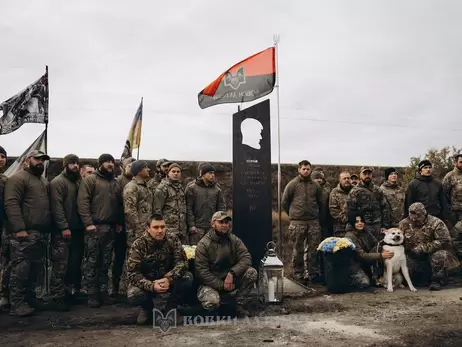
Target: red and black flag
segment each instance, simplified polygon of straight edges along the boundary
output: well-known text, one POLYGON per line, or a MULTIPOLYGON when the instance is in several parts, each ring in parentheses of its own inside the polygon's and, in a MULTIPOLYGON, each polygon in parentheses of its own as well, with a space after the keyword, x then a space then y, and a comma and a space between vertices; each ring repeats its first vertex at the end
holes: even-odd
POLYGON ((273 91, 276 79, 275 48, 272 47, 253 55, 236 64, 227 70, 205 88, 198 94, 198 100, 199 106, 203 109, 220 104, 231 103, 239 103, 252 101, 267 95, 273 91))

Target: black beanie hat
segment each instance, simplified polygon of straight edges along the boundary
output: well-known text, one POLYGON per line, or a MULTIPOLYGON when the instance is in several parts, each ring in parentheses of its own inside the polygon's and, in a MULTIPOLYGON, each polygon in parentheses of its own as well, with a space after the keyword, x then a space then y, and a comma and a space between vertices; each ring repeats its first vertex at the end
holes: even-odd
POLYGON ((202 166, 200 170, 200 175, 202 176, 207 173, 212 172, 216 171, 215 170, 215 168, 210 164, 207 163, 203 165, 202 166))
POLYGON ((7 157, 7 153, 5 149, 1 146, 0 147, 0 154, 4 154, 5 156, 6 157, 7 157))
POLYGON ((101 166, 103 163, 108 162, 113 162, 115 165, 115 160, 113 156, 110 154, 102 154, 98 159, 98 166, 101 166))
POLYGON ((431 166, 432 168, 432 163, 428 160, 425 159, 425 160, 420 161, 418 165, 418 169, 419 173, 421 171, 423 167, 427 166, 431 166))
POLYGON ((135 176, 141 172, 144 168, 148 166, 147 162, 142 160, 137 160, 133 162, 131 166, 131 173, 134 177, 135 176))
POLYGON ((78 164, 79 160, 79 157, 77 155, 73 154, 67 154, 63 159, 63 166, 65 167, 72 161, 76 161, 78 164))
POLYGON ((397 171, 395 168, 391 167, 386 169, 385 168, 384 177, 385 175, 385 180, 388 180, 389 175, 394 172, 398 172, 397 171))

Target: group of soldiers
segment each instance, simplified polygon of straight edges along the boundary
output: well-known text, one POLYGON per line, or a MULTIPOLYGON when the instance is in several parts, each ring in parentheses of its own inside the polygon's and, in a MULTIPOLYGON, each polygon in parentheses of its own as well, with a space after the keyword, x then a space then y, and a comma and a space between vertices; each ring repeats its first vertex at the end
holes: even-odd
MULTIPOLYGON (((419 163, 415 178, 404 188, 399 182, 397 170, 392 167, 385 169, 383 183, 379 186, 373 183, 373 169, 369 167, 361 167, 359 175, 344 171, 339 174, 338 185, 332 189, 327 181, 322 168, 317 167, 312 171, 310 161, 304 160, 298 164, 298 176, 288 183, 284 191, 282 205, 290 218, 289 233, 290 242, 294 245, 291 263, 294 278, 302 282, 311 283, 323 282, 323 271, 317 248, 322 239, 331 236, 344 237, 346 232, 354 229, 356 217, 360 217, 374 240, 380 241, 383 237, 382 231, 393 227, 400 228, 405 232, 405 246, 412 273, 427 272, 431 281, 430 288, 437 291, 447 280, 448 273, 455 269, 459 268, 462 257, 462 154, 456 154, 454 158, 454 169, 447 174, 442 183, 432 176, 433 167, 431 161, 423 160, 419 163)), ((365 252, 371 252, 371 247, 377 247, 377 242, 364 242, 365 252)), ((361 233, 360 238, 365 238, 366 233, 361 233)))
MULTIPOLYGON (((147 323, 155 301, 163 301, 169 309, 178 304, 188 290, 194 290, 198 300, 205 310, 216 310, 220 305, 220 297, 234 291, 238 313, 245 314, 245 301, 257 278, 257 271, 251 267, 251 256, 242 241, 230 233, 231 217, 227 214, 221 190, 215 179, 214 167, 206 162, 199 166, 200 176, 185 187, 181 183, 181 166, 164 159, 158 160, 153 179, 147 162, 128 158, 122 161, 122 174, 115 177, 115 160, 111 154, 102 154, 98 159, 98 166, 80 165, 80 158, 74 154, 66 155, 63 160, 63 171, 49 183, 43 176, 45 164, 51 158, 43 152, 33 151, 26 158, 23 168, 9 178, 2 174, 0 183, 2 235, 1 256, 1 308, 9 311, 11 315, 28 316, 40 310, 54 310, 65 311, 70 309, 71 298, 85 292, 88 306, 94 308, 115 303, 119 294, 123 292, 131 303, 140 305, 139 324, 147 323), (50 296, 44 299, 37 298, 36 289, 37 279, 43 268, 43 260, 50 245, 51 253, 50 296), (196 289, 191 287, 193 278, 183 245, 196 245, 195 266, 196 289)), ((8 153, 0 146, 0 168, 5 168, 8 153)))

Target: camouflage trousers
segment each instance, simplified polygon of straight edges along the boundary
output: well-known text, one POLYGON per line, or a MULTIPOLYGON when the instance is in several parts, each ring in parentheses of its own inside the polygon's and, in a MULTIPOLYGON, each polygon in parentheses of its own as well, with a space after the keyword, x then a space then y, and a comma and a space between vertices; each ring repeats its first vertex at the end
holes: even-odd
POLYGON ((205 228, 196 228, 196 234, 190 234, 189 237, 189 245, 197 245, 199 241, 200 241, 207 231, 205 228))
POLYGON ((9 235, 4 231, 1 236, 0 255, 0 297, 5 297, 5 298, 9 296, 9 284, 11 269, 11 248, 9 239, 9 235))
POLYGON ((96 225, 97 230, 89 232, 85 231, 84 238, 85 246, 84 253, 83 276, 83 283, 89 295, 108 291, 108 273, 111 265, 114 242, 115 227, 110 225, 96 225))
POLYGON ((121 279, 124 272, 124 265, 128 248, 127 245, 127 235, 125 227, 120 233, 115 233, 114 240, 114 249, 113 253, 111 273, 112 277, 112 288, 118 288, 121 279))
POLYGON ((62 237, 61 233, 52 236, 51 248, 51 256, 52 268, 50 282, 50 292, 51 296, 55 299, 61 299, 65 297, 66 291, 66 274, 68 270, 69 256, 69 252, 70 240, 67 240, 62 237))
POLYGON ((460 211, 453 211, 453 213, 455 217, 455 223, 450 230, 452 241, 455 251, 456 254, 459 260, 462 261, 462 230, 458 230, 457 226, 455 225, 460 226, 461 223, 462 225, 462 212, 460 211))
POLYGON ((318 220, 313 220, 311 221, 305 221, 301 222, 297 221, 291 221, 288 228, 289 236, 289 241, 293 246, 293 250, 291 260, 293 275, 295 279, 300 280, 304 278, 313 278, 321 274, 320 266, 317 254, 317 248, 321 241, 321 228, 318 220))
POLYGON ((20 239, 12 235, 10 239, 11 253, 10 295, 10 302, 12 306, 17 306, 27 300, 36 298, 36 292, 37 280, 43 266, 43 259, 46 253, 48 239, 48 235, 37 231, 28 230, 28 238, 20 239))
POLYGON ((427 285, 427 283, 431 278, 436 279, 442 279, 447 276, 447 272, 450 266, 450 262, 451 254, 445 250, 440 250, 430 254, 426 254, 415 256, 407 255, 407 264, 409 269, 409 273, 412 281, 415 285, 427 285))
MULTIPOLYGON (((141 233, 137 233, 129 231, 130 232, 126 232, 126 239, 125 237, 126 243, 125 249, 124 262, 128 258, 132 245, 136 239, 140 236, 141 236, 141 233)), ((119 292, 126 292, 128 288, 129 285, 127 275, 125 263, 124 263, 122 267, 122 270, 120 280, 120 285, 119 292)), ((128 296, 128 291, 127 294, 128 296)))
POLYGON ((197 297, 203 308, 207 310, 217 310, 220 306, 220 299, 222 295, 228 294, 235 295, 237 305, 244 305, 254 285, 257 281, 258 275, 257 271, 253 268, 249 267, 246 271, 241 278, 235 278, 235 292, 218 291, 208 286, 200 285, 197 293, 197 297))
POLYGON ((127 296, 128 302, 132 305, 141 307, 148 310, 154 308, 154 302, 156 302, 156 306, 168 305, 169 306, 178 305, 182 299, 187 295, 193 284, 193 274, 186 271, 182 277, 174 280, 172 285, 167 293, 159 294, 152 292, 147 292, 131 284, 128 285, 127 292, 127 296))
POLYGON ((365 270, 361 263, 357 261, 352 261, 351 267, 349 268, 350 272, 349 276, 350 280, 350 284, 352 287, 361 288, 366 288, 370 286, 371 284, 371 276, 366 273, 369 271, 365 271, 365 270))

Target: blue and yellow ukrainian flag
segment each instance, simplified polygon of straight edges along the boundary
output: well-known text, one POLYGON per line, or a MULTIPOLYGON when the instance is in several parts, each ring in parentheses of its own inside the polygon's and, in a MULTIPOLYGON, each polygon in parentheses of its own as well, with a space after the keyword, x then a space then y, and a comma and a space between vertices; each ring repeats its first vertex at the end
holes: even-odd
POLYGON ((136 113, 129 132, 125 145, 121 158, 121 160, 127 158, 132 157, 132 151, 140 147, 141 139, 142 118, 143 110, 143 97, 136 113))

